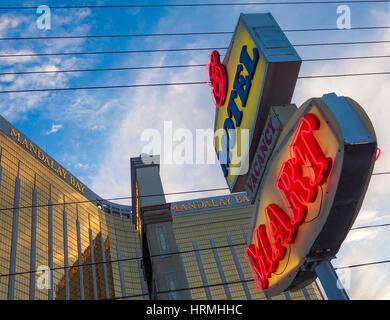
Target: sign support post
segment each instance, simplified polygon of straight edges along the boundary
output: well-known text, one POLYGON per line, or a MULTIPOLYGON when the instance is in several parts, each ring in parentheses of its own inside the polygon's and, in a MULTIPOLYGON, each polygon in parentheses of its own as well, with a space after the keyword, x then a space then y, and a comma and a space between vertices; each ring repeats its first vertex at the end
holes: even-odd
POLYGON ((325 261, 318 264, 315 269, 316 273, 327 296, 328 300, 349 300, 349 296, 343 287, 332 265, 329 261, 325 261))

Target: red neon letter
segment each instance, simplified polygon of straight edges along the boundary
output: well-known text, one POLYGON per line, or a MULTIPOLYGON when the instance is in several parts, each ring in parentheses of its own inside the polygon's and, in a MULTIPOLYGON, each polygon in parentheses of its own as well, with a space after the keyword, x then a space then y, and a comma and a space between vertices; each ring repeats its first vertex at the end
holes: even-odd
POLYGON ((314 201, 318 187, 310 185, 309 177, 303 177, 301 165, 295 164, 293 160, 289 159, 283 163, 279 173, 275 182, 275 187, 279 190, 285 205, 291 216, 291 222, 295 225, 299 225, 305 217, 307 210, 306 202, 314 201))
POLYGON ((265 216, 267 223, 267 229, 269 230, 271 238, 274 240, 272 244, 273 250, 273 254, 272 258, 275 263, 275 269, 277 269, 278 262, 282 259, 285 253, 287 244, 291 242, 295 235, 296 228, 291 222, 290 218, 279 206, 275 204, 270 204, 265 209, 265 216))
MULTIPOLYGON (((254 277, 258 286, 258 281, 260 281, 262 290, 268 286, 268 282, 267 278, 271 277, 271 273, 275 270, 275 263, 272 259, 272 248, 267 234, 266 227, 263 223, 255 229, 253 240, 254 244, 252 244, 247 248, 245 252, 245 256, 251 268, 254 277)), ((257 291, 259 289, 257 285, 257 291)))
POLYGON ((216 107, 222 106, 224 102, 226 97, 227 85, 227 79, 226 72, 223 65, 220 63, 220 59, 218 51, 213 51, 209 54, 207 66, 209 86, 212 86, 212 91, 214 103, 216 107))
POLYGON ((296 131, 294 135, 292 144, 290 146, 290 155, 296 164, 300 164, 305 166, 309 176, 310 176, 310 185, 319 185, 326 177, 327 172, 331 164, 331 158, 326 158, 322 150, 317 141, 314 137, 312 131, 319 130, 319 121, 314 114, 307 114, 302 118, 301 118, 296 131))

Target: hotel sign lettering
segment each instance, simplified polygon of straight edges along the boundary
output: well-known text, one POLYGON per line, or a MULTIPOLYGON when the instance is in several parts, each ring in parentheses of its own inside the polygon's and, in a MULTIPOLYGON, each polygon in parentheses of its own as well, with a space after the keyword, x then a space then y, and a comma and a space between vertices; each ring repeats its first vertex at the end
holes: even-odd
POLYGON ((65 181, 70 184, 70 185, 84 195, 85 190, 85 186, 72 175, 59 165, 45 153, 34 144, 25 137, 22 136, 21 133, 16 131, 12 126, 10 129, 9 136, 23 148, 37 159, 44 165, 65 181))
POLYGON ((197 212, 201 211, 212 210, 218 208, 223 208, 236 207, 246 205, 251 205, 250 201, 245 193, 238 193, 238 194, 222 196, 211 198, 202 199, 189 201, 176 202, 171 204, 171 211, 173 215, 177 214, 197 212))
POLYGON ((288 105, 284 106, 272 107, 269 112, 264 131, 261 137, 255 153, 253 159, 248 175, 248 178, 245 187, 249 199, 254 203, 257 190, 268 162, 269 158, 276 143, 281 130, 285 123, 284 119, 293 113, 296 109, 296 105, 288 105), (283 120, 279 117, 283 113, 283 120))

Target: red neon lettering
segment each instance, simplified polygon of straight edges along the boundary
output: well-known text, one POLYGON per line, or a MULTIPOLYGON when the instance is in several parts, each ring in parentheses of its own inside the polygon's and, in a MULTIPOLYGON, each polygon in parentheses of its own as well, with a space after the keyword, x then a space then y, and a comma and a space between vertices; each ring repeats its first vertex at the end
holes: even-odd
POLYGON ((208 73, 208 79, 209 85, 212 89, 212 93, 213 101, 216 107, 222 106, 224 102, 226 97, 227 87, 227 79, 226 72, 224 66, 220 62, 220 57, 218 51, 213 51, 209 54, 208 59, 207 67, 208 73))
MULTIPOLYGON (((245 256, 250 266, 255 279, 257 279, 261 284, 261 288, 264 289, 268 286, 268 279, 271 275, 271 274, 275 269, 275 263, 272 259, 272 247, 268 237, 265 225, 261 225, 255 230, 254 237, 254 244, 252 244, 247 248, 245 252, 245 256), (252 263, 249 263, 251 259, 252 263)), ((256 286, 257 290, 261 289, 256 286)))
POLYGON ((283 163, 279 173, 275 182, 275 186, 279 191, 286 207, 291 217, 291 222, 295 225, 299 225, 304 218, 307 212, 306 203, 313 201, 317 192, 317 187, 311 186, 310 183, 309 178, 302 176, 302 169, 300 165, 294 164, 294 160, 290 159, 283 163))
POLYGON ((270 204, 264 209, 266 223, 258 226, 254 233, 253 243, 245 250, 245 257, 249 264, 256 283, 256 290, 268 288, 270 276, 278 267, 280 261, 285 255, 287 244, 292 242, 296 236, 299 227, 308 211, 307 204, 314 201, 317 195, 318 186, 325 181, 326 177, 329 173, 332 163, 331 158, 326 158, 312 132, 319 129, 319 121, 314 114, 307 114, 300 120, 293 137, 292 143, 289 147, 290 159, 286 160, 282 165, 274 185, 280 192, 288 214, 276 204, 270 204), (303 167, 305 167, 307 175, 303 175, 303 167), (267 229, 269 233, 268 238, 267 229))
POLYGON ((305 166, 308 174, 310 177, 310 181, 311 185, 319 185, 326 177, 328 170, 331 166, 331 158, 326 158, 322 150, 317 141, 314 137, 312 132, 319 129, 319 119, 313 114, 307 114, 302 118, 301 118, 291 144, 290 147, 290 158, 293 159, 296 164, 301 164, 305 166), (307 159, 309 161, 308 165, 307 159))
POLYGON ((272 244, 273 250, 273 254, 272 259, 275 265, 276 270, 278 263, 283 257, 285 253, 287 244, 292 242, 295 234, 296 228, 291 222, 289 217, 279 206, 275 204, 270 204, 265 209, 265 215, 267 223, 267 229, 269 230, 271 238, 274 240, 272 244))

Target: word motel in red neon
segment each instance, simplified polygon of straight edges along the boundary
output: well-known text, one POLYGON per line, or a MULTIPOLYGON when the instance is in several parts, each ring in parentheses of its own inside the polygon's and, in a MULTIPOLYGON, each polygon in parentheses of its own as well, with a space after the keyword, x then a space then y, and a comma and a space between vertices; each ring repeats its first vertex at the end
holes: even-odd
POLYGON ((225 100, 227 91, 227 78, 226 71, 224 67, 220 62, 220 57, 218 51, 213 51, 209 54, 207 66, 208 74, 208 79, 209 85, 212 89, 213 101, 216 107, 222 106, 225 100))
POLYGON ((245 250, 245 257, 249 264, 256 283, 257 291, 268 288, 270 276, 277 270, 280 261, 285 255, 288 244, 294 241, 299 227, 304 220, 308 210, 307 204, 315 201, 318 193, 318 188, 325 180, 330 171, 332 164, 331 158, 327 158, 313 134, 321 126, 318 118, 313 114, 309 113, 300 119, 289 148, 290 158, 283 163, 277 176, 274 186, 280 193, 284 203, 285 209, 280 208, 277 204, 268 204, 264 211, 266 224, 259 225, 255 230, 253 237, 253 243, 245 250))

